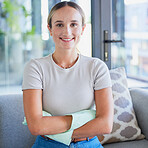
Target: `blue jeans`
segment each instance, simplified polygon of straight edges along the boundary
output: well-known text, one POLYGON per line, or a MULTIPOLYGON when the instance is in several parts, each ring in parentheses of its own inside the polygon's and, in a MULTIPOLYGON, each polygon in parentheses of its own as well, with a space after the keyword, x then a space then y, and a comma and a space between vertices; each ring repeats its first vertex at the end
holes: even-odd
POLYGON ((98 136, 96 136, 88 141, 87 140, 74 143, 73 141, 69 146, 68 146, 62 143, 52 140, 46 139, 40 136, 37 136, 37 138, 33 146, 31 147, 34 148, 103 148, 103 147, 99 141, 97 137, 98 136))

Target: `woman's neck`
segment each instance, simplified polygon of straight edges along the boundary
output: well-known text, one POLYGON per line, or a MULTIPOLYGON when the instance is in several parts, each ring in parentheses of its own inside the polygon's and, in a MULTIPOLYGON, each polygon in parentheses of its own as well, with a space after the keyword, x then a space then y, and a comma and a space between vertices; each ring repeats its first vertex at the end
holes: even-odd
POLYGON ((62 52, 56 51, 56 49, 52 56, 53 59, 56 64, 65 69, 68 68, 72 67, 76 62, 78 60, 78 56, 79 56, 77 52, 78 51, 69 52, 71 51, 62 52))

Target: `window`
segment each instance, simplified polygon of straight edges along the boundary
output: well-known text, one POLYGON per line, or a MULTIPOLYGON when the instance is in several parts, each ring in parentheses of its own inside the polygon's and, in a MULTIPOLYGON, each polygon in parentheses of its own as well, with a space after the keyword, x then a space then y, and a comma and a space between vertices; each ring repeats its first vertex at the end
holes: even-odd
POLYGON ((140 86, 148 86, 148 32, 148 0, 123 0, 125 1, 115 0, 117 1, 112 1, 112 6, 113 10, 112 15, 113 20, 112 29, 112 38, 116 40, 121 39, 125 42, 122 43, 112 44, 111 50, 112 60, 111 62, 112 68, 121 66, 125 66, 128 78, 130 78, 131 83, 133 81, 133 86, 135 85, 135 81, 132 80, 138 80, 136 81, 139 87, 140 86), (140 85, 140 82, 144 82, 142 83, 140 85))

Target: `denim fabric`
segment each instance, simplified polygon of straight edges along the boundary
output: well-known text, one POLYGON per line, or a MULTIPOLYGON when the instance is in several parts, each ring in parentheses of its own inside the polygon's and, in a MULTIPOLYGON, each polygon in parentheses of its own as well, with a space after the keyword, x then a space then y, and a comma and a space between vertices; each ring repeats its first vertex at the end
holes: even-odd
POLYGON ((94 138, 87 140, 74 143, 73 141, 69 146, 68 146, 62 143, 52 140, 46 139, 40 136, 38 136, 36 140, 34 146, 33 144, 32 148, 103 148, 103 147, 99 141, 96 135, 95 137, 94 138))

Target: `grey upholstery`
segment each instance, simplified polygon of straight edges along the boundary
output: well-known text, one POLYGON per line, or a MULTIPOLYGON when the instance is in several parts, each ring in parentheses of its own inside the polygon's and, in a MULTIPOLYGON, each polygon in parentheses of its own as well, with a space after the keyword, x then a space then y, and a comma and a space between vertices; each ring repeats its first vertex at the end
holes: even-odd
MULTIPOLYGON (((27 126, 23 125, 22 126, 23 117, 24 119, 23 102, 22 95, 15 94, 17 95, 4 95, 0 96, 0 148, 31 148, 34 142, 36 137, 30 134, 30 133, 27 126)), ((148 118, 148 90, 140 89, 131 89, 130 91, 134 106, 134 107, 139 125, 142 130, 143 133, 146 137, 146 139, 133 141, 123 142, 102 145, 106 148, 147 148, 148 146, 148 118)))
POLYGON ((104 147, 105 148, 148 148, 148 141, 144 139, 144 140, 130 141, 115 143, 103 145, 104 147))
POLYGON ((139 124, 140 129, 141 127, 142 132, 146 137, 147 141, 148 139, 148 90, 144 89, 135 89, 131 90, 131 95, 134 107, 135 112, 136 114, 137 120, 139 124))
POLYGON ((22 125, 22 122, 24 117, 23 106, 23 102, 22 95, 6 95, 4 96, 0 96, 0 148, 31 148, 34 142, 36 137, 31 135, 29 131, 27 126, 22 125))

